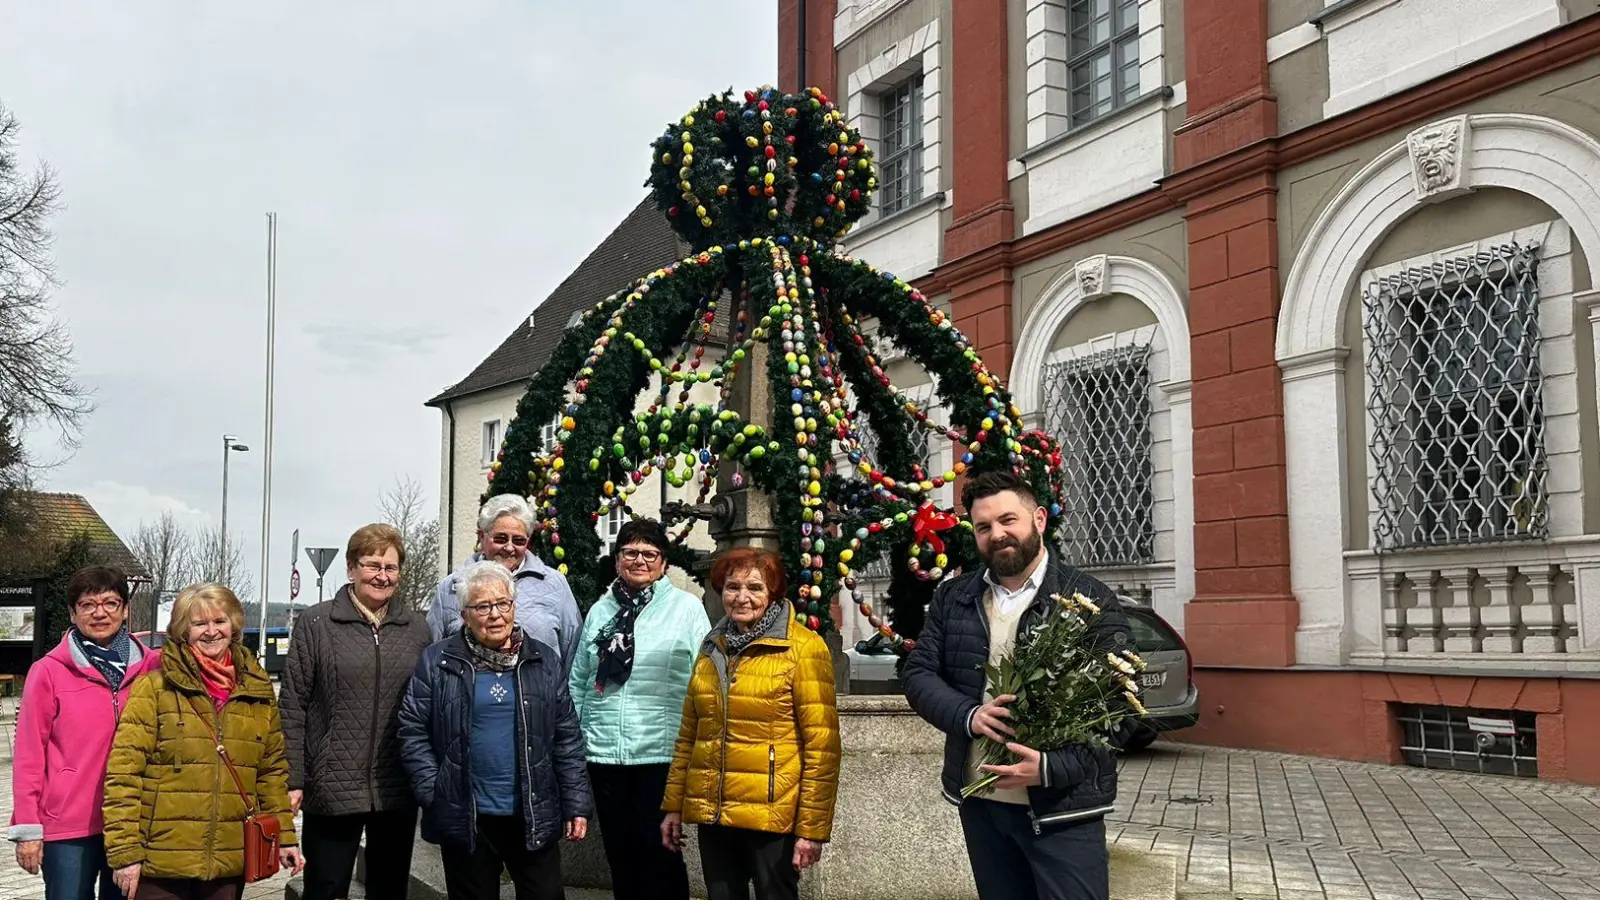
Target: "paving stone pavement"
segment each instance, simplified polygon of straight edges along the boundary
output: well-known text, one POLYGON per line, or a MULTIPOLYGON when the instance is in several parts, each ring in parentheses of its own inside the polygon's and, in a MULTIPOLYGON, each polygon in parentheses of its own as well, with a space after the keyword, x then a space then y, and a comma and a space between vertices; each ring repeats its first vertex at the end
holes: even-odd
POLYGON ((1600 789, 1533 780, 1346 762, 1268 753, 1163 743, 1123 760, 1118 811, 1108 822, 1108 835, 1117 842, 1178 856, 1184 898, 1203 900, 1600 900, 1600 789))
MULTIPOLYGON (((1123 760, 1119 809, 1108 821, 1108 836, 1120 844, 1176 855, 1186 900, 1600 900, 1600 789, 1531 780, 1442 772, 1160 742, 1150 750, 1123 760)), ((0 847, 0 900, 43 900, 43 882, 19 869, 10 847, 0 847)), ((0 699, 0 824, 10 822, 14 699, 0 699)), ((243 900, 281 899, 287 874, 247 888, 243 900)))

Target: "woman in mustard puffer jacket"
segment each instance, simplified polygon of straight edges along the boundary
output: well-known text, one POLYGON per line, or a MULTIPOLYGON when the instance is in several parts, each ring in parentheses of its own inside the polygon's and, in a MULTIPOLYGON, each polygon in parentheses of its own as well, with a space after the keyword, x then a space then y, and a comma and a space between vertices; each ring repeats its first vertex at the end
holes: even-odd
POLYGON ((283 733, 269 677, 240 641, 244 613, 234 592, 220 584, 201 584, 184 589, 175 601, 160 667, 136 681, 114 738, 106 777, 103 807, 107 858, 117 884, 131 900, 237 900, 243 890, 245 801, 219 756, 215 734, 230 758, 255 810, 277 816, 280 827, 280 865, 296 874, 302 867, 287 791, 288 770, 283 733))
POLYGON ((704 877, 710 897, 746 897, 753 881, 757 900, 791 900, 798 897, 799 872, 817 862, 831 831, 840 762, 840 744, 831 654, 821 638, 794 619, 780 562, 771 552, 740 548, 721 555, 711 570, 711 586, 721 595, 727 616, 709 633, 695 662, 663 803, 662 841, 671 849, 682 851, 684 823, 697 824, 704 877))

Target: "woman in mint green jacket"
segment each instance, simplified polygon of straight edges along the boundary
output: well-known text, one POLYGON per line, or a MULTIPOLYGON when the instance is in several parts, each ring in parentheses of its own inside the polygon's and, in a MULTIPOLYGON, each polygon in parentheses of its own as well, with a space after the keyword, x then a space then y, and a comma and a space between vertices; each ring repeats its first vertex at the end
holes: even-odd
POLYGON ((588 613, 571 669, 570 692, 581 723, 599 823, 616 900, 689 900, 689 889, 684 857, 665 848, 660 839, 661 807, 686 694, 698 651, 711 626, 701 600, 675 587, 665 575, 668 538, 660 523, 638 518, 623 525, 617 537, 615 555, 618 578, 588 613))

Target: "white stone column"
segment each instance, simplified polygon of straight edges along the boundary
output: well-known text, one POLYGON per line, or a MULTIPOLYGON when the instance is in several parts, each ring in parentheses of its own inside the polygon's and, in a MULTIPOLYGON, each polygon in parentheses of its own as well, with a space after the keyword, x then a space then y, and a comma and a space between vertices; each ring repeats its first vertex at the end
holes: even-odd
MULTIPOLYGON (((1345 512, 1344 364, 1349 351, 1342 349, 1316 352, 1278 362, 1283 372, 1285 445, 1288 504, 1291 587, 1299 602, 1300 623, 1296 635, 1296 661, 1317 665, 1342 665, 1347 654, 1346 626, 1349 613, 1343 552, 1350 544, 1345 512)), ((1381 610, 1373 609, 1372 617, 1380 621, 1381 610)), ((1379 635, 1373 649, 1382 648, 1379 635)))
POLYGON ((1195 596, 1194 527, 1195 523, 1192 409, 1192 389, 1190 381, 1161 384, 1167 399, 1171 440, 1171 473, 1173 489, 1173 573, 1175 584, 1170 608, 1158 608, 1157 612, 1182 633, 1184 605, 1195 596))

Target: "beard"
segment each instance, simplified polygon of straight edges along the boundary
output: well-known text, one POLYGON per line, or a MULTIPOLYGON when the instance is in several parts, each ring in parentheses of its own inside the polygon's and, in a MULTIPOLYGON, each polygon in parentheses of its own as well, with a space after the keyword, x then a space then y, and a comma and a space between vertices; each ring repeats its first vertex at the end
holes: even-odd
POLYGON ((1018 575, 1027 570, 1038 556, 1042 548, 1042 533, 1030 524, 1030 534, 1022 539, 1009 538, 990 543, 985 551, 980 551, 980 555, 987 566, 999 577, 1010 577, 1018 575))

